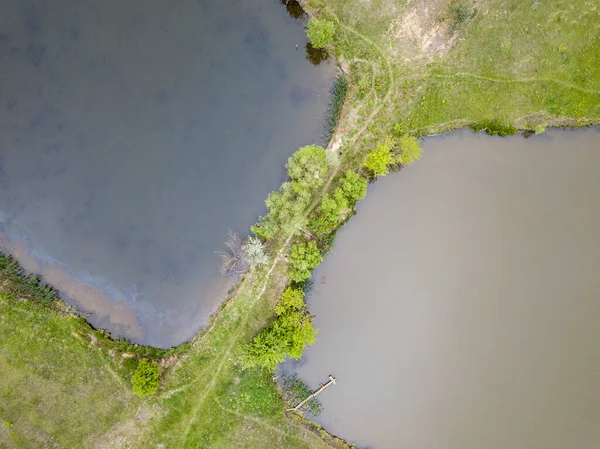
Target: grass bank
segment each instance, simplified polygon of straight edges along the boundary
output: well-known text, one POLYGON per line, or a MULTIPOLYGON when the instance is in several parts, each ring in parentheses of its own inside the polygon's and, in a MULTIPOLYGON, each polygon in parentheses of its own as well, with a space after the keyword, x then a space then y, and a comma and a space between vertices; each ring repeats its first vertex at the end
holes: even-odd
MULTIPOLYGON (((366 154, 388 136, 427 135, 470 125, 478 129, 541 132, 548 126, 577 126, 600 122, 600 13, 596 2, 580 0, 546 2, 526 0, 451 1, 447 0, 306 0, 305 7, 311 15, 335 23, 335 40, 330 48, 349 80, 344 107, 335 106, 338 119, 330 147, 343 152, 339 165, 331 168, 303 213, 306 219, 320 209, 323 196, 339 186, 338 177, 349 169, 360 171, 366 154)), ((237 351, 268 323, 283 289, 288 285, 289 244, 306 235, 294 232, 278 236, 270 245, 270 264, 250 270, 204 332, 187 346, 182 356, 163 375, 157 395, 141 400, 131 395, 126 379, 132 369, 122 360, 94 344, 84 323, 61 310, 53 310, 29 301, 31 294, 12 289, 10 281, 2 280, 0 375, 11 381, 2 383, 0 443, 10 447, 39 447, 42 440, 46 446, 73 447, 298 448, 347 447, 345 443, 292 413, 287 413, 270 371, 261 369, 242 370, 237 362, 237 351), (73 392, 81 392, 81 400, 73 400, 73 392), (27 390, 35 390, 37 395, 31 399, 27 390)), ((343 373, 335 373, 343 383, 343 373)))

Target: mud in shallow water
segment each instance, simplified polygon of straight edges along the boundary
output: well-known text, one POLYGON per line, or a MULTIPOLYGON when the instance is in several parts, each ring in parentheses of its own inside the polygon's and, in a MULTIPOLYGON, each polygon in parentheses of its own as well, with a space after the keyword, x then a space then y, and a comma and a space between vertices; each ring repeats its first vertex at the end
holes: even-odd
POLYGON ((315 272, 315 280, 326 276, 326 284, 317 283, 309 302, 319 331, 317 343, 306 351, 305 359, 295 367, 300 376, 315 387, 333 373, 338 383, 320 395, 325 410, 319 421, 331 432, 358 444, 379 449, 508 449, 586 449, 600 446, 600 175, 600 133, 597 128, 569 132, 554 131, 534 138, 491 138, 466 132, 425 140, 423 160, 372 185, 358 212, 336 237, 336 248, 315 272))

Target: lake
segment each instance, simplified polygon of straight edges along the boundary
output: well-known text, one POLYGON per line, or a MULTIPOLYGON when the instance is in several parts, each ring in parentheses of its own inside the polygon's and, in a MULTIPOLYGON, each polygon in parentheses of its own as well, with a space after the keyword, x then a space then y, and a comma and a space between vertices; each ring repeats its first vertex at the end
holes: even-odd
POLYGON ((324 117, 337 68, 328 62, 315 67, 305 58, 305 20, 294 20, 281 3, 250 0, 204 2, 185 0, 173 2, 63 0, 59 1, 6 0, 0 19, 0 241, 2 250, 13 254, 28 270, 39 273, 81 311, 89 314, 90 323, 138 343, 167 347, 190 339, 205 323, 231 287, 231 280, 219 277, 216 250, 222 249, 230 229, 244 234, 265 210, 264 201, 269 191, 277 189, 285 177, 284 162, 299 146, 322 142, 324 117))
POLYGON ((587 449, 600 446, 600 207, 600 129, 553 131, 526 139, 519 136, 503 138, 460 132, 425 140, 422 160, 372 185, 357 214, 337 235, 335 248, 315 273, 315 288, 308 301, 320 334, 301 362, 289 366, 314 388, 332 373, 338 381, 319 396, 325 411, 317 420, 332 433, 366 447, 381 449, 508 449, 587 449))

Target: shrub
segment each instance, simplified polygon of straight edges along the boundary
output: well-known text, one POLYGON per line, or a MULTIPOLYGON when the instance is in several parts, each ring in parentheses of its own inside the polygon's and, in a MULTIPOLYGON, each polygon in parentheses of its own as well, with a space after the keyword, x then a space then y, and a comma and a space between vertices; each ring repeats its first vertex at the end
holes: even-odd
POLYGON ((312 241, 307 243, 297 243, 293 244, 288 258, 290 262, 289 273, 290 279, 295 282, 303 282, 311 277, 313 268, 314 268, 320 264, 323 258, 315 242, 312 241))
POLYGON ((133 393, 141 397, 142 397, 154 394, 158 389, 159 373, 158 364, 155 362, 151 362, 146 359, 141 359, 132 377, 132 387, 133 393))
POLYGON ((536 135, 538 135, 544 133, 546 129, 547 124, 543 123, 545 124, 539 124, 535 126, 534 131, 536 135))
POLYGON ((319 19, 311 18, 308 23, 307 30, 307 37, 314 48, 322 48, 332 43, 335 35, 335 25, 333 22, 323 19, 319 19))

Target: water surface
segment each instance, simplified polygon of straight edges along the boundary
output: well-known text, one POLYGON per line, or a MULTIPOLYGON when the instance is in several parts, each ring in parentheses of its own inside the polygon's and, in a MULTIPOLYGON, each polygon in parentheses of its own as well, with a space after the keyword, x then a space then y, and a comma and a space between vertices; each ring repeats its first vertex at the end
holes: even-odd
POLYGON ((219 279, 215 250, 220 249, 229 229, 245 233, 264 208, 264 198, 283 181, 285 159, 299 146, 321 141, 323 117, 335 68, 327 63, 315 68, 305 58, 303 21, 291 18, 282 4, 255 0, 170 2, 62 0, 58 1, 3 0, 0 23, 0 245, 13 254, 29 269, 39 273, 65 293, 69 301, 91 315, 92 323, 138 342, 169 347, 193 336, 226 293, 230 282, 219 279))
POLYGON ((573 132, 555 131, 525 140, 521 137, 491 138, 466 132, 425 140, 423 160, 372 185, 358 213, 336 238, 336 249, 315 272, 317 282, 309 303, 319 331, 317 344, 307 350, 305 358, 296 368, 301 377, 315 387, 332 373, 339 381, 320 396, 325 410, 320 420, 333 434, 379 449, 565 449, 600 448, 600 175, 600 130, 589 129, 573 132))

